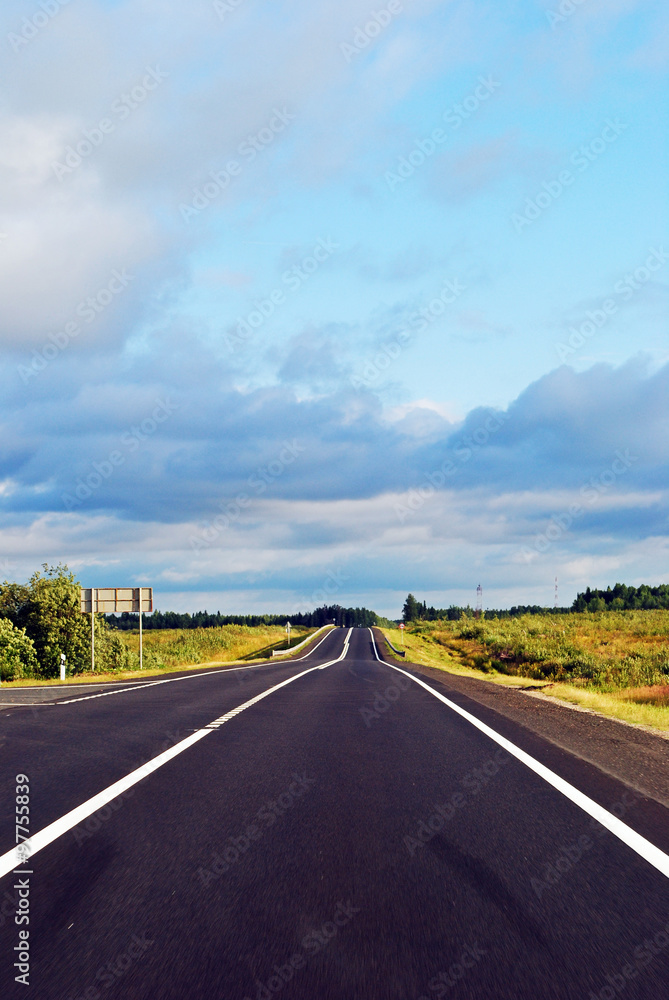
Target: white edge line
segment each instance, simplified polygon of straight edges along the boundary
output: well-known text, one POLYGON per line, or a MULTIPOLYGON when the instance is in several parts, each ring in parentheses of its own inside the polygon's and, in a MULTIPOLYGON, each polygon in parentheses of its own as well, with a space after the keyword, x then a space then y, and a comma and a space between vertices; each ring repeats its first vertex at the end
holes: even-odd
MULTIPOLYGON (((79 702, 143 689, 158 685, 191 679, 198 677, 210 676, 235 670, 244 670, 271 665, 279 665, 274 661, 270 660, 265 663, 254 664, 243 667, 235 667, 231 666, 217 670, 202 671, 198 673, 192 673, 186 676, 162 679, 155 681, 136 681, 132 687, 116 689, 90 695, 86 695, 49 704, 54 706, 67 705, 79 702)), ((278 661, 284 663, 296 663, 308 658, 333 631, 333 626, 312 649, 303 656, 292 660, 278 661)))
MULTIPOLYGON (((336 626, 329 624, 319 627, 315 632, 308 636, 295 646, 284 650, 272 649, 272 659, 276 656, 289 656, 291 652, 297 652, 305 646, 320 632, 324 630, 329 630, 326 634, 333 630, 336 626)), ((311 655, 309 653, 304 655, 311 655)))
POLYGON ((374 651, 378 661, 410 678, 498 744, 593 818, 669 879, 669 856, 603 807, 504 737, 452 701, 433 689, 428 684, 401 668, 382 660, 378 653, 373 633, 370 627, 374 651))
POLYGON ((29 851, 24 853, 19 845, 0 857, 0 878, 17 868, 20 875, 20 866, 24 864, 38 852, 131 787, 200 740, 240 713, 276 691, 309 673, 340 661, 345 657, 351 632, 350 630, 343 650, 338 658, 320 666, 313 667, 283 681, 232 710, 173 746, 108 787, 29 838, 29 851))

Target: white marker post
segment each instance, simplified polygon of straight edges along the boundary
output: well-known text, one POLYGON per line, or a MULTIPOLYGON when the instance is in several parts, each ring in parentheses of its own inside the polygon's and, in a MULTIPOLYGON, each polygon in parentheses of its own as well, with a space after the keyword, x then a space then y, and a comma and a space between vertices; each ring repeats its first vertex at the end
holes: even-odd
POLYGON ((285 630, 287 634, 287 647, 285 648, 290 648, 290 637, 291 625, 289 621, 286 622, 285 630))
POLYGON ((60 680, 63 681, 65 680, 66 666, 66 657, 64 653, 60 653, 60 680))
POLYGON ((400 623, 399 626, 401 637, 402 648, 404 648, 404 631, 405 627, 404 623, 400 623))

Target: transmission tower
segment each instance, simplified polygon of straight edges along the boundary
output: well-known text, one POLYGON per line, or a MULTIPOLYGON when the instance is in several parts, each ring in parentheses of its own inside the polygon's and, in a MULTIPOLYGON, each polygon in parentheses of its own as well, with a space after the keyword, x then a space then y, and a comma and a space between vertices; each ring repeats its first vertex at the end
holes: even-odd
POLYGON ((477 587, 476 609, 475 614, 476 618, 480 618, 482 613, 482 592, 483 594, 481 583, 477 587))

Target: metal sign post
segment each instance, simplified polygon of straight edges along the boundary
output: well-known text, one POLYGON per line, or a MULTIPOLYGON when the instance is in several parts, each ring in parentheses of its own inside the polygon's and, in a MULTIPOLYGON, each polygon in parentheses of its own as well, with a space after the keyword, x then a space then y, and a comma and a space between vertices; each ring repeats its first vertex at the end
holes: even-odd
POLYGON ((142 588, 139 588, 139 648, 140 670, 143 670, 143 645, 142 622, 143 618, 142 607, 142 588))
POLYGON ((92 672, 95 672, 95 646, 94 635, 96 592, 94 588, 91 591, 91 656, 92 672))

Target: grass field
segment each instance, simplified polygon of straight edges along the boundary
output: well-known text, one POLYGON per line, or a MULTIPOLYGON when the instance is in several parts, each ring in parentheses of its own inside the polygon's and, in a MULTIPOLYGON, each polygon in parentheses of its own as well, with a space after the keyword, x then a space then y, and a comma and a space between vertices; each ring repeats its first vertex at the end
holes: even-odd
MULTIPOLYGON (((459 621, 418 622, 407 626, 404 633, 407 656, 417 662, 511 686, 535 687, 548 696, 556 697, 627 721, 669 730, 669 611, 648 611, 588 612, 568 615, 526 616, 510 619, 463 619, 459 621)), ((383 630, 398 648, 401 643, 400 630, 383 630)))
MULTIPOLYGON (((286 634, 282 626, 259 626, 227 625, 215 628, 150 630, 143 633, 144 662, 146 666, 161 665, 173 667, 212 662, 242 661, 270 656, 273 648, 286 648, 286 634)), ((139 654, 139 632, 118 632, 118 634, 133 652, 139 654)), ((290 646, 296 645, 316 629, 292 628, 290 646)))
MULTIPOLYGON (((282 626, 262 626, 254 627, 230 625, 215 628, 165 630, 148 630, 143 633, 143 670, 139 673, 139 633, 134 631, 115 631, 131 652, 132 669, 78 673, 65 679, 69 683, 83 683, 156 676, 180 668, 249 662, 271 657, 272 648, 286 648, 286 634, 282 626)), ((33 678, 25 678, 2 684, 7 687, 51 686, 63 683, 58 679, 41 680, 33 678)), ((317 629, 292 627, 290 647, 297 645, 317 629)))

